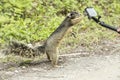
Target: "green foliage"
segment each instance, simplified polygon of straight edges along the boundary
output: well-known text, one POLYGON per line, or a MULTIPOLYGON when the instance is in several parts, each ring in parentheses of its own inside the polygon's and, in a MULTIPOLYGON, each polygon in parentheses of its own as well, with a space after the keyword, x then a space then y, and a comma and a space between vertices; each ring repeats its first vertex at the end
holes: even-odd
MULTIPOLYGON (((88 6, 92 6, 95 7, 95 8, 103 18, 102 19, 106 22, 112 25, 116 25, 119 26, 120 18, 120 5, 119 7, 120 1, 118 0, 90 0, 92 1, 86 0, 0 0, 0 44, 2 44, 6 42, 14 39, 26 42, 34 42, 44 40, 58 27, 64 18, 65 15, 71 11, 77 11, 82 13, 84 9, 88 6)), ((80 27, 74 28, 74 31, 76 31, 76 33, 82 36, 84 33, 84 37, 80 37, 80 40, 84 41, 86 44, 88 41, 88 44, 90 40, 94 40, 92 42, 98 41, 101 38, 103 38, 111 34, 111 33, 107 35, 103 35, 106 33, 111 31, 106 31, 106 29, 100 27, 93 22, 89 22, 87 18, 85 18, 78 26, 80 25, 80 27)))

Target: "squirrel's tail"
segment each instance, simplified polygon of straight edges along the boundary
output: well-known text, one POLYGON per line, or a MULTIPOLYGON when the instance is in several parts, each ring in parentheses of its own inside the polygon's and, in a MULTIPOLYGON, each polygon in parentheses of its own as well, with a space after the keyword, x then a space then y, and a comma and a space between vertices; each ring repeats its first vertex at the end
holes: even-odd
POLYGON ((16 41, 11 41, 9 45, 7 50, 9 51, 6 51, 6 54, 13 54, 25 57, 29 58, 37 56, 41 55, 40 54, 45 52, 45 50, 44 46, 40 46, 36 47, 30 46, 27 44, 16 41))

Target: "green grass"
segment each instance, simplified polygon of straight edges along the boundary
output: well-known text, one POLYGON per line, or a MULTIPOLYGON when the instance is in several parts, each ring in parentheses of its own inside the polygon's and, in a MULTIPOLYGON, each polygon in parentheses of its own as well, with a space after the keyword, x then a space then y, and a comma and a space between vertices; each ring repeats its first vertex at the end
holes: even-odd
MULTIPOLYGON (((1 0, 0 3, 0 18, 1 16, 0 23, 0 44, 3 44, 13 39, 23 41, 28 43, 33 42, 41 41, 46 39, 60 24, 66 15, 71 11, 77 11, 81 13, 81 15, 86 6, 91 6, 95 7, 95 8, 103 18, 102 19, 107 23, 113 25, 119 26, 119 18, 120 8, 119 4, 120 2, 118 0, 114 0, 108 1, 110 0, 103 1, 105 0, 97 1, 91 1, 87 0, 85 1, 79 0, 73 1, 75 0, 63 1, 49 1, 43 2, 45 1, 27 0, 23 1, 19 0, 1 0), (109 3, 110 3, 110 5, 106 5, 109 3)), ((98 35, 99 36, 104 36, 102 35, 101 35, 104 30, 105 32, 105 29, 103 29, 96 24, 92 21, 87 20, 87 16, 81 23, 80 21, 80 25, 77 25, 76 30, 75 28, 77 34, 81 34, 81 32, 85 32, 85 33, 87 34, 85 34, 87 38, 85 39, 90 39, 89 36, 89 35, 93 36, 97 33, 98 35), (93 32, 92 35, 91 32, 91 31, 96 32, 95 34, 93 32), (88 32, 91 33, 90 34, 87 33, 86 32, 88 32)), ((108 30, 107 34, 109 32, 108 30)), ((82 39, 85 37, 81 38, 82 39)))

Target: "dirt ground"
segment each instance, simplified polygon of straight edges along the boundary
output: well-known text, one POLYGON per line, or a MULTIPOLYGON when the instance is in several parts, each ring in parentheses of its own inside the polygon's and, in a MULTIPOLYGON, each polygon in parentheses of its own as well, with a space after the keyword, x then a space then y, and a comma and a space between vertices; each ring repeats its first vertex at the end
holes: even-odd
POLYGON ((117 40, 111 41, 105 40, 97 44, 93 44, 89 49, 85 48, 86 47, 79 46, 68 54, 68 55, 62 55, 59 60, 59 63, 60 67, 56 68, 52 68, 50 64, 51 63, 46 60, 40 62, 28 64, 26 65, 18 66, 14 64, 10 65, 12 64, 6 65, 5 63, 4 66, 1 62, 0 67, 0 80, 120 80, 120 39, 115 39, 117 40), (4 67, 6 66, 11 66, 8 68, 4 67), (78 54, 76 55, 70 55, 71 54, 78 54))

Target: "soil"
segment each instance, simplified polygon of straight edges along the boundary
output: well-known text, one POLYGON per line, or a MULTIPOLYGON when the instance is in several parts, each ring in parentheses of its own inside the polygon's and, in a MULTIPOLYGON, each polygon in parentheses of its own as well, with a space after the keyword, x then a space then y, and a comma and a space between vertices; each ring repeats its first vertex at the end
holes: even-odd
POLYGON ((80 46, 80 45, 73 50, 69 52, 71 54, 64 55, 64 54, 60 56, 59 63, 59 67, 55 68, 51 67, 50 62, 46 60, 46 59, 40 62, 30 63, 32 64, 21 65, 9 63, 0 63, 0 80, 120 80, 120 47, 119 42, 120 44, 120 39, 117 39, 112 41, 106 40, 104 40, 100 42, 97 44, 92 44, 90 48, 89 46, 89 49, 83 46, 80 46))

